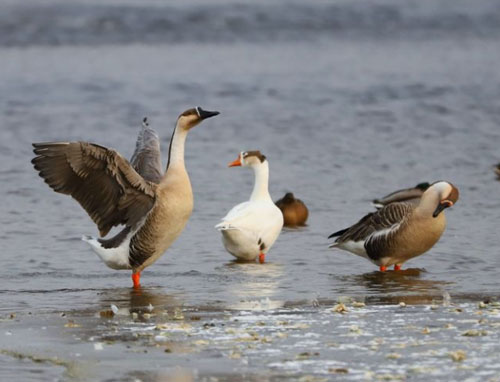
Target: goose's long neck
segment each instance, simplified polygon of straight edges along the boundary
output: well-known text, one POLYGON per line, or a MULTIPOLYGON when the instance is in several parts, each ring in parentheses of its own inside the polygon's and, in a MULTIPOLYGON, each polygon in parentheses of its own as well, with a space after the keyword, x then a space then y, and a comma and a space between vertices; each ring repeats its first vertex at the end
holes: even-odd
POLYGON ((169 154, 167 166, 167 174, 169 169, 170 168, 185 168, 184 161, 184 152, 185 142, 188 132, 187 130, 177 125, 173 133, 170 143, 169 154))
POLYGON ((268 189, 269 169, 267 160, 257 166, 254 166, 253 168, 255 175, 255 182, 253 190, 250 199, 251 201, 258 200, 271 200, 271 198, 268 189))
POLYGON ((418 212, 421 216, 426 217, 430 217, 433 213, 437 207, 439 203, 439 194, 433 190, 427 190, 422 196, 420 202, 416 208, 416 212, 418 212))

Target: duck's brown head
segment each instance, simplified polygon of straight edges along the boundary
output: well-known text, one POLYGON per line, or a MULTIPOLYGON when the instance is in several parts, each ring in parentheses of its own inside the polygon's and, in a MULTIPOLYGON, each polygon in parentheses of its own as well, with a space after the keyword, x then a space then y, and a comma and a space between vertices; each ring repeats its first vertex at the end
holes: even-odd
POLYGON ((283 198, 280 200, 284 203, 291 203, 295 201, 296 200, 293 193, 291 192, 287 192, 283 198))

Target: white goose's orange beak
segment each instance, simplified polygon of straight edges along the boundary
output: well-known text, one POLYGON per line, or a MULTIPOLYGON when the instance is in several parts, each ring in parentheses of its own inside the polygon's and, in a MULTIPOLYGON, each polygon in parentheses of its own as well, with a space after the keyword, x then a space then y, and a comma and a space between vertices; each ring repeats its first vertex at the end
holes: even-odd
POLYGON ((229 163, 228 167, 242 166, 241 161, 239 155, 238 158, 232 162, 230 163, 229 163))

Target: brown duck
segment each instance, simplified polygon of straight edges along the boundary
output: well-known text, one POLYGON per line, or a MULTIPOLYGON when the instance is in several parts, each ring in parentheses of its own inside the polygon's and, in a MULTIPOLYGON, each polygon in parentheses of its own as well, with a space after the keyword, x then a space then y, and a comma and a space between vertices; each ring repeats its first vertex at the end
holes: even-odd
POLYGON ((305 204, 300 199, 296 199, 292 192, 287 192, 284 197, 275 202, 276 206, 282 211, 284 219, 284 226, 291 227, 304 226, 307 220, 309 212, 305 204))

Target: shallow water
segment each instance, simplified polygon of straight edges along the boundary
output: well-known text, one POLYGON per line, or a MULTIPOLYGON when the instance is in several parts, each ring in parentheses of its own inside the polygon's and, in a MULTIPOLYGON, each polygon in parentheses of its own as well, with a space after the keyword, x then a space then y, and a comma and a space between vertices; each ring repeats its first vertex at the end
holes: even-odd
MULTIPOLYGON (((5 286, 0 292, 5 331, 16 329, 24 340, 32 326, 38 341, 30 347, 10 336, 1 349, 41 354, 51 341, 57 342, 55 354, 65 354, 73 343, 84 364, 109 353, 101 362, 124 370, 113 377, 99 368, 100 378, 110 380, 159 378, 159 367, 126 368, 123 359, 126 344, 145 346, 139 340, 118 338, 113 344, 122 350, 94 354, 93 341, 104 341, 108 332, 127 333, 127 326, 137 327, 132 318, 102 320, 93 316, 113 304, 121 308, 168 307, 204 312, 197 327, 209 322, 212 314, 239 329, 238 318, 257 308, 265 322, 280 314, 305 317, 323 327, 319 333, 339 333, 337 318, 325 313, 339 298, 350 297, 370 303, 367 318, 378 314, 391 324, 399 319, 388 305, 405 301, 411 305, 412 319, 425 326, 431 301, 441 301, 448 294, 471 311, 481 299, 499 299, 497 270, 500 265, 498 226, 500 199, 492 165, 499 161, 500 118, 499 9, 493 1, 465 2, 375 2, 370 6, 349 2, 290 5, 286 2, 242 4, 184 2, 163 7, 159 2, 108 2, 104 6, 87 3, 61 6, 56 0, 22 7, 11 1, 3 1, 6 11, 0 18, 1 35, 0 106, 0 184, 4 202, 0 204, 2 263, 0 274, 5 286), (130 158, 141 119, 147 115, 162 138, 164 159, 177 114, 196 105, 221 111, 221 115, 192 130, 187 141, 186 160, 195 196, 195 210, 183 234, 156 264, 143 273, 144 298, 130 293, 130 273, 108 270, 79 238, 83 234, 96 234, 95 226, 73 199, 52 192, 31 168, 31 142, 57 140, 87 140, 109 146, 130 158), (460 201, 446 212, 449 226, 438 244, 428 253, 407 263, 408 272, 380 274, 372 264, 349 253, 329 250, 326 237, 371 211, 370 200, 402 187, 442 179, 452 181, 460 190, 460 201), (270 159, 270 191, 275 200, 291 190, 307 204, 311 213, 307 228, 283 231, 264 264, 236 264, 224 250, 214 226, 231 207, 249 197, 253 181, 252 172, 225 166, 242 150, 259 149, 270 159), (57 319, 62 311, 82 326, 80 340, 68 339, 59 332, 68 319, 57 319)), ((309 359, 298 368, 275 365, 278 359, 290 357, 286 342, 276 344, 279 357, 231 358, 227 349, 216 344, 216 332, 199 338, 209 342, 208 349, 172 358, 167 366, 180 365, 189 372, 203 370, 203 376, 232 375, 259 377, 322 375, 329 364, 309 359), (230 366, 207 366, 223 358, 230 366)), ((1 354, 0 364, 7 377, 17 370, 28 377, 31 361, 25 358, 12 365, 12 355, 1 354)), ((480 340, 492 344, 479 352, 483 360, 473 366, 491 365, 498 329, 480 340)), ((74 378, 63 366, 43 363, 34 375, 74 378)), ((368 358, 364 366, 339 362, 350 370, 349 378, 358 378, 380 360, 368 358)), ((325 352, 328 358, 345 359, 345 348, 325 352)), ((457 319, 444 308, 438 312, 444 321, 457 319)), ((459 379, 468 377, 457 369, 447 370, 459 379)), ((296 328, 299 337, 313 333, 307 328, 296 328)), ((324 338, 314 340, 323 348, 331 340, 324 338)), ((389 335, 390 342, 403 334, 397 331, 389 335)), ((189 348, 189 341, 181 338, 178 342, 189 348)), ((370 331, 384 330, 375 323, 370 331)), ((314 353, 306 344, 300 349, 314 353)), ((407 367, 397 370, 407 376, 407 367)))

